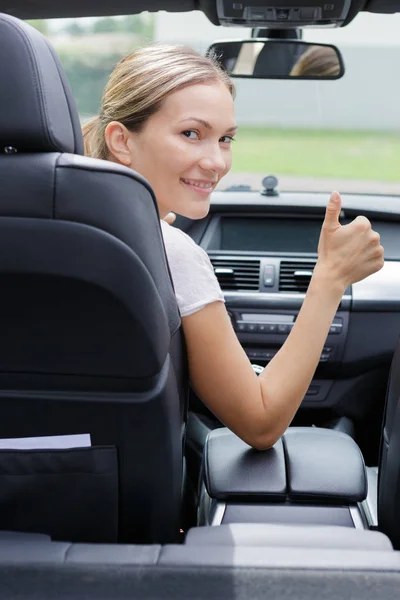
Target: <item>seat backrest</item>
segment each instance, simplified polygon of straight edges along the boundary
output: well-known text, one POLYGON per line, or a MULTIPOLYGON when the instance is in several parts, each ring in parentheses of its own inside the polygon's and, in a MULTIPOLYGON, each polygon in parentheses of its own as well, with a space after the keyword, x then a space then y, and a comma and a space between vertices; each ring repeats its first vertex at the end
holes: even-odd
POLYGON ((399 517, 400 505, 400 337, 392 361, 387 392, 381 439, 379 468, 378 473, 378 526, 391 540, 394 547, 400 550, 400 521, 399 517))
POLYGON ((42 440, 41 446, 72 443, 58 435, 90 434, 91 447, 82 447, 82 438, 73 438, 73 449, 0 450, 0 528, 44 532, 59 540, 102 542, 167 542, 175 540, 179 530, 187 374, 179 314, 167 265, 156 201, 150 185, 137 173, 116 164, 84 157, 78 115, 62 68, 48 41, 35 29, 12 17, 0 15, 0 148, 4 150, 0 157, 0 438, 57 436, 52 442, 42 440))

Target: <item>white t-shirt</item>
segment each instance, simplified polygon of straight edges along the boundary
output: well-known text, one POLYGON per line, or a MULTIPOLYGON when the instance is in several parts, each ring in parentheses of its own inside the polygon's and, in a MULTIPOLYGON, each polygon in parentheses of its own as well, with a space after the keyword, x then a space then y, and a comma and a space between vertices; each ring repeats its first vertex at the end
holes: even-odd
POLYGON ((201 248, 185 233, 161 220, 161 225, 166 251, 176 295, 177 301, 181 316, 187 316, 200 310, 208 304, 217 301, 224 301, 224 297, 207 253, 201 248))

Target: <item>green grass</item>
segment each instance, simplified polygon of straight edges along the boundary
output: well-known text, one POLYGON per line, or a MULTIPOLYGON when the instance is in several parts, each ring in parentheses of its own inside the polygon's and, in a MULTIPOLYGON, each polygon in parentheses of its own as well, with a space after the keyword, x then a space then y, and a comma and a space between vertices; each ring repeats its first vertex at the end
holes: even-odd
POLYGON ((240 127, 233 145, 233 172, 244 172, 271 173, 277 174, 299 176, 330 177, 393 182, 400 181, 400 132, 326 131, 240 127))

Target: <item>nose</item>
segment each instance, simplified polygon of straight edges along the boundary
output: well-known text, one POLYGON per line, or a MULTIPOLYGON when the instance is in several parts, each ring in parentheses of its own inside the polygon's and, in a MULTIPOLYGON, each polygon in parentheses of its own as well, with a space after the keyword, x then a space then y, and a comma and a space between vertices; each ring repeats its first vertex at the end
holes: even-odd
POLYGON ((205 171, 212 171, 218 174, 223 173, 227 168, 227 158, 224 152, 219 145, 210 147, 201 159, 199 164, 201 168, 205 171))

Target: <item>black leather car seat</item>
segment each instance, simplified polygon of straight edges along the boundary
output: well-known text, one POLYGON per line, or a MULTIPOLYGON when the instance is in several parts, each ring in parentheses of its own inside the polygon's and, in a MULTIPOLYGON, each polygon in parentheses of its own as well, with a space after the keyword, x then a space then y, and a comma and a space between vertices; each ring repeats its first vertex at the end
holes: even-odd
POLYGON ((390 538, 395 549, 400 549, 400 521, 398 513, 400 509, 400 337, 392 361, 387 392, 381 439, 380 456, 378 472, 378 529, 386 534, 390 538))
POLYGON ((155 197, 149 184, 134 171, 112 163, 84 157, 78 115, 63 71, 48 41, 32 27, 10 16, 0 15, 0 247, 0 438, 14 438, 90 434, 91 447, 51 450, 0 450, 0 529, 45 533, 54 539, 72 541, 166 543, 176 539, 179 531, 185 423, 187 377, 179 314, 166 260, 155 197))

